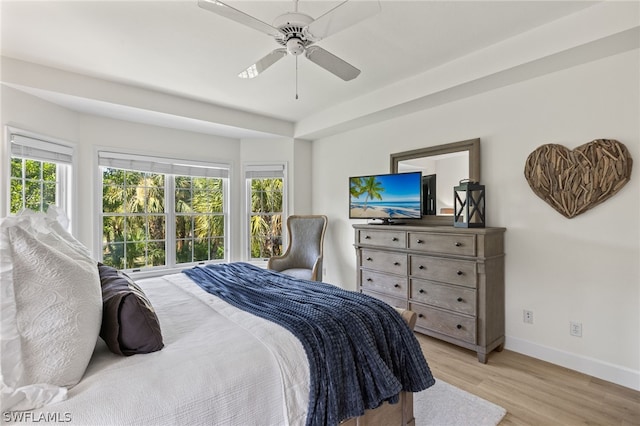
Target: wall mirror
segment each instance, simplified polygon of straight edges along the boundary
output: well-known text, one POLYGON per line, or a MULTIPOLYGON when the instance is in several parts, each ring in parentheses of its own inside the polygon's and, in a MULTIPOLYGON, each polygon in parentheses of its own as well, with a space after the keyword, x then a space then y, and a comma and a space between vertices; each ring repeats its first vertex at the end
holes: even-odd
POLYGON ((453 225, 453 188, 463 179, 468 179, 480 182, 480 138, 468 140, 390 154, 390 173, 399 173, 417 171, 421 171, 423 175, 423 219, 413 221, 411 223, 429 225, 453 225))

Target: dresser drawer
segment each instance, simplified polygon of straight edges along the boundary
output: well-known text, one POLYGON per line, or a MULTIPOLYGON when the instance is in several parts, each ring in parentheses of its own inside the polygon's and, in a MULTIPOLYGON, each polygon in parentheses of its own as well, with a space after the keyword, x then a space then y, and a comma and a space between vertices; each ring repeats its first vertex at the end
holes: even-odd
POLYGON ((372 230, 359 230, 357 236, 356 242, 357 244, 378 246, 388 248, 406 248, 406 233, 402 231, 372 230))
POLYGON ((400 274, 406 276, 407 272, 407 255, 405 254, 380 251, 375 250, 361 249, 360 264, 361 268, 372 269, 378 271, 400 274))
POLYGON ((368 270, 364 269, 360 269, 360 281, 363 292, 366 291, 373 291, 396 297, 407 299, 408 297, 408 288, 406 276, 396 276, 368 270))
POLYGON ((476 235, 454 234, 444 234, 421 232, 408 232, 408 248, 413 250, 444 254, 448 254, 466 256, 476 256, 476 235))
POLYGON ((465 341, 472 344, 476 344, 476 319, 473 317, 469 317, 416 304, 410 303, 409 308, 418 314, 416 327, 421 327, 465 341))
POLYGON ((423 280, 410 279, 410 300, 442 308, 469 315, 476 316, 476 291, 472 289, 458 286, 445 285, 423 280))
POLYGON ((407 309, 407 302, 406 298, 398 298, 389 296, 384 294, 378 293, 363 289, 362 293, 370 296, 380 300, 395 308, 407 309))
POLYGON ((410 275, 414 277, 435 281, 443 282, 475 288, 477 279, 476 276, 476 263, 473 261, 469 261, 441 258, 425 256, 409 255, 410 271, 410 275))

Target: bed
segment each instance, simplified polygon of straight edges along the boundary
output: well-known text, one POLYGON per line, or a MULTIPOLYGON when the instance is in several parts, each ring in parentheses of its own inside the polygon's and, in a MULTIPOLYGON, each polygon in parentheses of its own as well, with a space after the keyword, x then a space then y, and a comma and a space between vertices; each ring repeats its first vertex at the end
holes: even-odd
MULTIPOLYGON (((289 285, 289 277, 246 264, 211 265, 196 271, 134 281, 120 272, 117 279, 126 281, 138 309, 144 310, 148 327, 150 312, 157 322, 149 327, 153 339, 143 335, 141 342, 127 346, 108 337, 107 316, 116 313, 120 337, 126 330, 121 297, 118 309, 112 310, 105 295, 106 276, 84 248, 49 215, 31 214, 1 225, 2 319, 2 365, 3 423, 41 423, 89 425, 284 425, 339 424, 349 425, 384 424, 410 425, 414 423, 411 394, 435 383, 411 330, 414 313, 396 310, 376 301, 376 310, 391 318, 393 330, 377 329, 379 320, 362 319, 367 328, 361 336, 350 327, 347 333, 306 331, 300 332, 269 317, 289 310, 288 305, 272 309, 263 304, 264 294, 257 300, 264 314, 241 305, 233 285, 252 286, 242 282, 249 277, 261 277, 255 288, 274 282, 279 286, 289 285), (352 360, 335 349, 347 342, 357 353, 373 343, 362 341, 363 335, 381 349, 379 358, 395 365, 389 369, 399 376, 396 395, 389 395, 383 377, 377 378, 357 357, 352 360), (29 336, 23 325, 16 328, 23 336, 16 337, 11 328, 11 314, 20 321, 20 311, 32 300, 46 299, 62 319, 73 321, 71 338, 57 332, 56 321, 41 321, 42 314, 34 315, 29 325, 41 333, 29 336), (357 380, 377 389, 361 391, 379 398, 378 404, 341 382, 335 387, 330 384, 352 373, 357 380), (325 358, 337 358, 339 370, 321 371, 325 358), (308 340, 321 340, 322 354, 311 354, 308 340), (32 292, 23 284, 41 276, 32 292), (209 285, 196 275, 214 274, 209 285), (232 287, 210 289, 227 279, 232 287), (31 348, 41 359, 27 359, 31 348), (77 305, 65 306, 80 293, 77 305), (40 372, 28 374, 39 365, 43 364, 40 372), (100 302, 99 317, 96 324, 96 305, 100 302), (52 286, 55 296, 44 297, 52 286), (319 386, 321 375, 329 385, 319 386), (64 360, 73 357, 69 369, 64 360), (63 362, 54 358, 61 351, 63 362), (79 286, 67 292, 69 285, 79 286), (39 379, 49 374, 53 379, 39 379)), ((356 296, 352 303, 367 305, 369 297, 345 291, 327 284, 294 280, 292 285, 322 294, 312 300, 356 296)), ((331 324, 346 311, 349 323, 358 322, 362 312, 350 305, 333 306, 336 314, 325 314, 331 324)), ((135 333, 144 327, 135 322, 135 333)), ((130 341, 141 340, 134 332, 130 341)), ((297 322, 311 323, 307 317, 297 322)))

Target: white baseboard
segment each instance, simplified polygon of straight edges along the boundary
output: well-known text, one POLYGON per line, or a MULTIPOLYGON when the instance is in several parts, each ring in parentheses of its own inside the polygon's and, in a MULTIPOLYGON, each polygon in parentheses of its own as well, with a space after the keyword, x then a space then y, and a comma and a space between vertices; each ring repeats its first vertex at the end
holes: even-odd
POLYGON ((510 350, 586 374, 610 382, 639 391, 640 391, 640 371, 633 370, 622 366, 616 365, 592 358, 541 345, 525 340, 513 337, 506 336, 505 343, 505 348, 510 350))

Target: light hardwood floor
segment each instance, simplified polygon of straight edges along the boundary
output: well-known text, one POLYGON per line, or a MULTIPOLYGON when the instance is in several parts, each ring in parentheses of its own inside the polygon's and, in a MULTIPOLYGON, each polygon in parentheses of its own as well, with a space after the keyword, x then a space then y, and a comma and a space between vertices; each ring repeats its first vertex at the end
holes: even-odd
POLYGON ((614 384, 571 370, 507 350, 490 353, 487 364, 479 363, 474 352, 416 333, 432 372, 435 377, 499 405, 507 409, 507 415, 499 425, 640 425, 640 392, 614 384))

